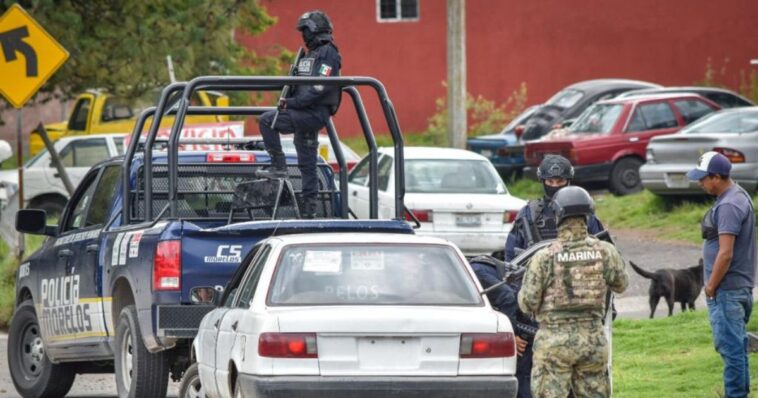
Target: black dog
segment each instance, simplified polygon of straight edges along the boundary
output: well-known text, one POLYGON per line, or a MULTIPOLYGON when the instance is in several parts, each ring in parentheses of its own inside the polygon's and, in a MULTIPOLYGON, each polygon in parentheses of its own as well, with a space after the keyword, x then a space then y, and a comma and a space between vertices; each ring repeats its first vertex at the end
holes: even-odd
POLYGON ((682 311, 686 310, 687 304, 690 310, 695 310, 695 301, 703 288, 703 261, 701 257, 698 265, 683 269, 662 269, 651 272, 645 270, 630 261, 630 264, 635 271, 642 276, 651 280, 649 291, 650 318, 653 318, 658 303, 661 297, 665 299, 668 305, 669 312, 668 315, 672 315, 675 302, 680 302, 682 311))

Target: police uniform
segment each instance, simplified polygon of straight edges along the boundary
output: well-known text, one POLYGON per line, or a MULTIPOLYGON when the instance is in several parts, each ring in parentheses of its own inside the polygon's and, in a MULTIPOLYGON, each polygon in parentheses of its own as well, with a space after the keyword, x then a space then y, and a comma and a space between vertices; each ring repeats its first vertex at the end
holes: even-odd
POLYGON ((608 344, 603 329, 607 288, 619 293, 624 291, 629 283, 622 259, 615 247, 588 234, 586 223, 582 217, 568 217, 559 225, 557 241, 536 253, 529 263, 518 298, 520 308, 525 312, 534 314, 541 325, 534 342, 534 365, 532 371, 532 394, 536 397, 550 397, 565 398, 571 387, 577 397, 606 397, 610 395, 610 385, 606 368, 608 363, 608 344))
MULTIPOLYGON (((284 169, 286 165, 279 134, 294 133, 294 143, 298 158, 298 165, 302 178, 303 217, 313 217, 315 213, 317 196, 319 189, 317 174, 318 144, 318 132, 327 125, 330 117, 336 113, 340 103, 341 91, 339 87, 319 85, 293 85, 291 96, 285 99, 286 107, 280 110, 272 129, 271 124, 277 111, 270 111, 263 114, 259 121, 259 126, 267 151, 271 156, 272 167, 276 169, 284 169)), ((298 62, 296 76, 323 77, 340 76, 341 60, 338 48, 334 45, 331 34, 331 24, 323 13, 317 11, 304 14, 298 24, 298 30, 307 31, 310 25, 301 25, 302 20, 310 23, 309 18, 321 17, 317 22, 325 21, 324 29, 329 31, 318 31, 322 26, 312 25, 312 37, 305 39, 308 51, 298 62)))

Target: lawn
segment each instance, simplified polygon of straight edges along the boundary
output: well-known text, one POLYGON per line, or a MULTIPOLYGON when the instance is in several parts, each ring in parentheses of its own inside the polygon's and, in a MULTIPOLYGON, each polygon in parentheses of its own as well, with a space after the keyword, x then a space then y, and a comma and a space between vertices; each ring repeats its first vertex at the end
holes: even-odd
MULTIPOLYGON (((720 356, 714 350, 706 310, 700 310, 652 320, 619 320, 614 322, 613 353, 613 383, 614 397, 653 398, 672 398, 719 397, 723 396, 722 372, 723 366, 720 356)), ((758 354, 750 354, 751 374, 751 384, 754 390, 758 388, 758 354)), ((758 321, 755 315, 748 326, 750 330, 758 330, 758 321)), ((758 398, 758 391, 749 396, 758 398)))

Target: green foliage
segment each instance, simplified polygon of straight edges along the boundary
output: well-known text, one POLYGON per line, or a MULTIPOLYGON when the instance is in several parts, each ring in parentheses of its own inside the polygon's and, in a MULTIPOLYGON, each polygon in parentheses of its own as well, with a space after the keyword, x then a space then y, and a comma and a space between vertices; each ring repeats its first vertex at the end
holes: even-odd
POLYGON ((538 181, 525 178, 518 179, 508 184, 507 188, 510 194, 525 200, 538 199, 544 195, 544 191, 542 185, 538 181))
MULTIPOLYGON (((125 0, 103 1, 43 0, 33 1, 27 0, 19 2, 41 25, 70 52, 69 59, 41 90, 42 98, 48 98, 53 92, 72 97, 89 88, 102 88, 125 98, 136 98, 168 83, 166 56, 171 55, 178 80, 186 80, 203 74, 274 74, 279 72, 281 59, 260 57, 245 50, 235 42, 233 32, 242 31, 252 34, 261 33, 275 22, 258 0, 199 0, 133 1, 125 0)), ((16 1, 0 0, 0 14, 16 1)))
MULTIPOLYGON (((15 301, 15 273, 19 266, 19 262, 15 253, 11 253, 8 246, 0 239, 0 328, 6 328, 13 312, 15 301)), ((32 253, 38 249, 44 241, 46 237, 26 235, 26 251, 27 255, 32 253)), ((58 222, 54 220, 50 222, 58 222)))
MULTIPOLYGON (((513 92, 503 104, 497 105, 494 100, 489 100, 480 95, 475 97, 467 93, 466 106, 468 121, 468 136, 476 136, 495 133, 499 131, 509 122, 524 110, 527 99, 527 85, 522 82, 519 88, 513 92)), ((420 134, 427 136, 430 145, 439 146, 448 146, 448 111, 446 97, 435 99, 436 111, 428 120, 428 128, 420 134)), ((442 85, 446 87, 446 83, 442 85)))
MULTIPOLYGON (((728 80, 727 75, 730 58, 725 58, 721 66, 717 71, 713 64, 712 60, 709 56, 707 60, 703 79, 699 81, 694 82, 694 84, 700 86, 725 88, 735 90, 722 82, 728 80)), ((747 98, 753 102, 758 104, 758 72, 751 70, 748 72, 741 68, 739 70, 739 86, 735 89, 739 94, 747 98)))
MULTIPOLYGON (((706 310, 677 314, 672 317, 649 320, 618 320, 614 322, 613 339, 613 397, 653 398, 664 397, 670 398, 713 397, 723 396, 722 368, 723 364, 719 355, 714 349, 706 310)), ((750 357, 751 369, 751 383, 754 387, 758 381, 758 356, 754 352, 750 357)), ((755 320, 749 324, 749 329, 756 330, 758 324, 755 320)), ((758 397, 754 392, 750 397, 758 397)))

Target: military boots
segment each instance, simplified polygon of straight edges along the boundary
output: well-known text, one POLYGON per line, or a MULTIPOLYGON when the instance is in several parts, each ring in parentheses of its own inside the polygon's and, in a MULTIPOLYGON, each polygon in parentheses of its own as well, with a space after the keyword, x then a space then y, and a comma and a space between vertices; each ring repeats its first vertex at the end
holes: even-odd
POLYGON ((283 152, 270 152, 271 162, 271 166, 265 168, 256 170, 254 174, 256 177, 270 179, 278 179, 287 178, 288 175, 286 163, 286 159, 283 152))

